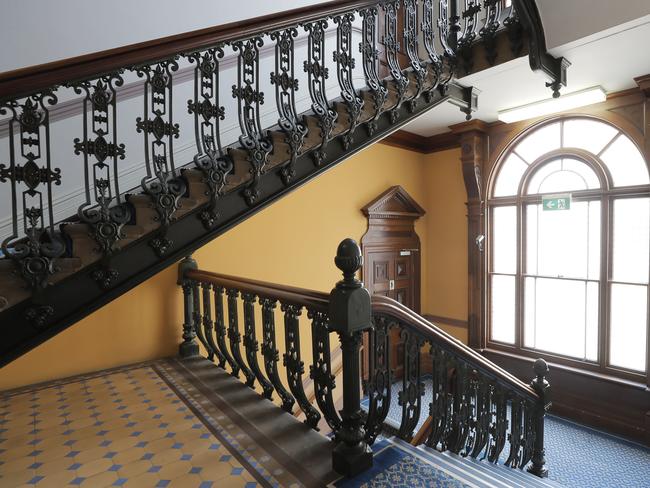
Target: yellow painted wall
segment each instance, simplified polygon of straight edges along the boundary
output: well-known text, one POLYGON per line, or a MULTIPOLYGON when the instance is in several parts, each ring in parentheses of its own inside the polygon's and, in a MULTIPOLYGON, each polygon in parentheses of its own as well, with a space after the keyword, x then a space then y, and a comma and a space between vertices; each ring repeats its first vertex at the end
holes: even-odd
MULTIPOLYGON (((367 220, 359 209, 389 187, 399 183, 428 213, 415 224, 422 244, 422 312, 466 320, 467 286, 465 197, 458 152, 454 150, 430 155, 424 155, 380 144, 375 144, 275 203, 197 251, 194 256, 202 269, 329 292, 341 275, 332 261, 338 244, 345 236, 360 240, 367 227, 367 220)), ((175 354, 180 338, 182 315, 182 295, 176 284, 176 266, 172 266, 0 370, 0 390, 175 354)), ((309 354, 309 335, 303 338, 303 355, 309 354)), ((442 326, 457 337, 463 332, 442 326)), ((282 329, 278 327, 280 345, 283 340, 282 329)))
MULTIPOLYGON (((467 320, 468 287, 467 272, 467 237, 466 196, 460 161, 460 149, 453 149, 426 156, 425 177, 428 187, 425 204, 430 224, 428 239, 428 249, 429 259, 423 269, 428 278, 429 295, 427 312, 434 315, 463 320, 467 320)), ((460 336, 461 340, 468 340, 457 330, 448 330, 452 334, 460 336)))

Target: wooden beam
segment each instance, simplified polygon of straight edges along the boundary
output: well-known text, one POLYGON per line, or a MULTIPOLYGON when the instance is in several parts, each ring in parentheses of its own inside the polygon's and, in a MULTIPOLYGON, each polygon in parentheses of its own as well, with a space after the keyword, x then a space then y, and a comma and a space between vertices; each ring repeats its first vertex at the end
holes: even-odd
POLYGON ((428 154, 436 152, 460 147, 460 137, 451 131, 427 137, 418 135, 413 133, 402 130, 399 130, 380 141, 384 144, 425 154, 428 154))

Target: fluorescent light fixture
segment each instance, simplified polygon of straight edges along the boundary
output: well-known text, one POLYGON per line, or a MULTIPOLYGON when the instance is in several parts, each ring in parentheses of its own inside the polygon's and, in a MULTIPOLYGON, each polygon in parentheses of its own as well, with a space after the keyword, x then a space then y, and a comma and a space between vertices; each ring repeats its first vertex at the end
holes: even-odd
POLYGON ((564 111, 596 103, 602 102, 606 100, 606 94, 602 87, 598 86, 589 88, 572 93, 562 95, 558 98, 551 98, 535 102, 529 104, 498 112, 498 119, 503 122, 510 123, 533 118, 564 111))

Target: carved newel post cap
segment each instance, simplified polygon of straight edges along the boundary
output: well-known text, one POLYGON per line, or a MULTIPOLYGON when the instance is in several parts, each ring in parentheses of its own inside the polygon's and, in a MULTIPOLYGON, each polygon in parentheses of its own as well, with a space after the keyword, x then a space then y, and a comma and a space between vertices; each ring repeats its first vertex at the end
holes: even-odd
POLYGON ((350 238, 345 238, 339 245, 337 249, 337 254, 335 258, 335 265, 343 272, 344 278, 343 283, 346 285, 353 285, 356 287, 360 287, 361 283, 357 280, 355 275, 361 266, 363 262, 361 250, 356 241, 350 238))
POLYGON ((178 267, 178 277, 177 284, 181 287, 186 280, 185 275, 187 271, 199 269, 196 260, 193 259, 191 255, 181 260, 178 267))
POLYGON ((335 261, 336 266, 343 272, 344 279, 339 281, 331 292, 329 310, 331 330, 348 335, 371 327, 371 311, 370 294, 362 285, 355 275, 363 262, 361 251, 357 243, 353 239, 347 238, 339 244, 335 261))
POLYGON ((538 358, 535 362, 533 368, 534 372, 538 379, 542 379, 548 374, 549 370, 548 366, 545 360, 541 358, 538 358))

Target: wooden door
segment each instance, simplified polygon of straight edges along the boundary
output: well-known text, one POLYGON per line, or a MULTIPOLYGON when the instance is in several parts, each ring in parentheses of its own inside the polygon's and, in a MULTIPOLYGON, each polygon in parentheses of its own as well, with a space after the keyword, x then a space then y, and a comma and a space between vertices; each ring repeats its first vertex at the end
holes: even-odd
POLYGON ((368 265, 371 271, 371 282, 366 284, 371 294, 380 294, 393 299, 412 309, 415 309, 415 298, 416 290, 414 262, 412 250, 395 250, 391 251, 368 252, 368 265))
MULTIPOLYGON (((394 250, 386 251, 367 252, 368 264, 371 273, 371 280, 366 286, 371 294, 380 294, 391 298, 412 309, 415 309, 415 296, 420 291, 416 289, 416 277, 420 270, 415 268, 414 250, 394 250)), ((392 329, 390 333, 390 341, 391 345, 390 358, 391 368, 394 372, 397 379, 402 376, 404 360, 404 346, 398 329, 392 329)), ((364 357, 364 365, 368 365, 368 359, 364 357)), ((367 349, 367 339, 364 343, 364 349, 367 349)))

